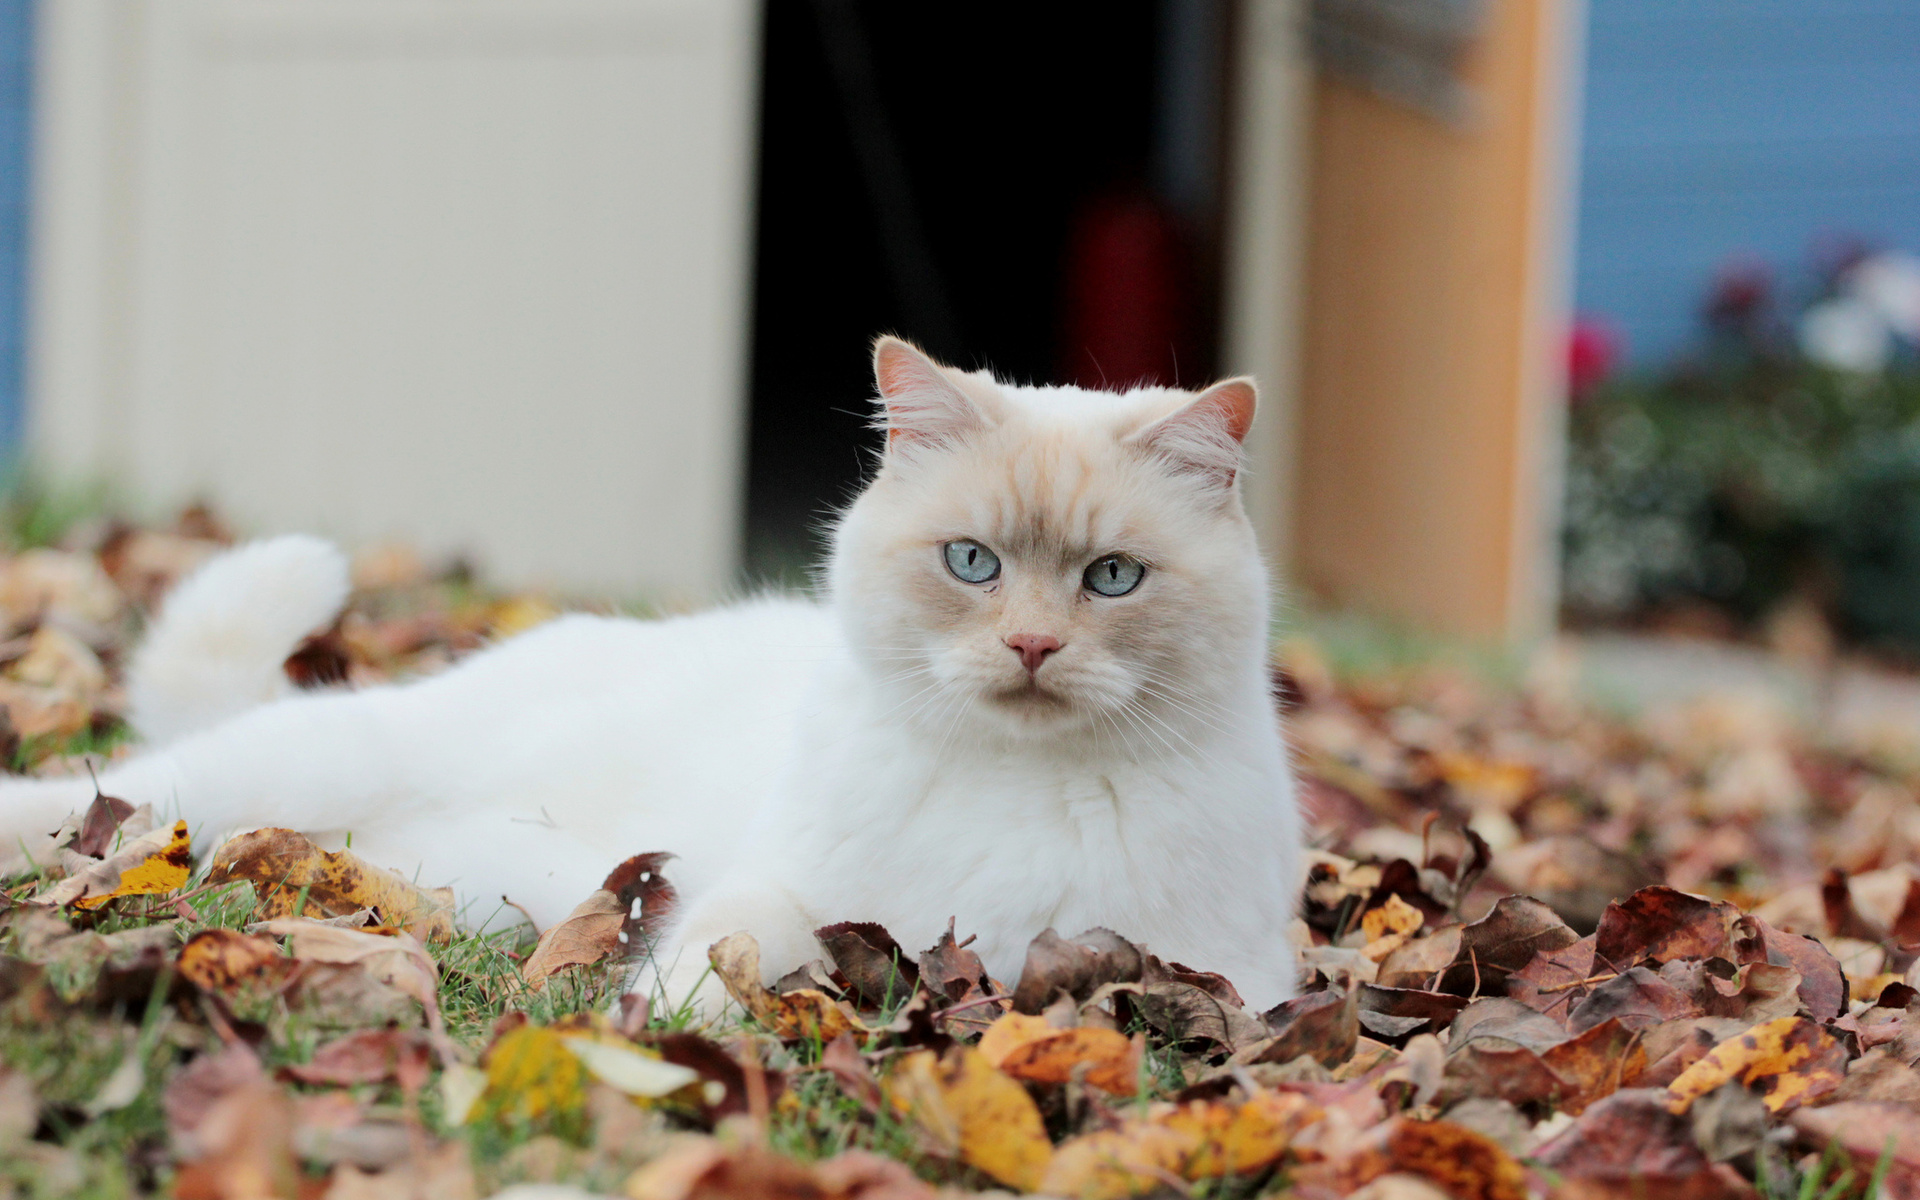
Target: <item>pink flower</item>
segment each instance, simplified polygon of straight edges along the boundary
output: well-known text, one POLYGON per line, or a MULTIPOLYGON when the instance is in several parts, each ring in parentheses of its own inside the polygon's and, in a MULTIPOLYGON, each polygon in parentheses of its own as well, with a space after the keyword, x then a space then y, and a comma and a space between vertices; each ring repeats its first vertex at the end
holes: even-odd
POLYGON ((1567 358, 1569 396, 1576 402, 1584 398, 1591 390, 1610 376, 1619 359, 1620 339, 1612 329, 1597 318, 1577 316, 1568 335, 1567 358))

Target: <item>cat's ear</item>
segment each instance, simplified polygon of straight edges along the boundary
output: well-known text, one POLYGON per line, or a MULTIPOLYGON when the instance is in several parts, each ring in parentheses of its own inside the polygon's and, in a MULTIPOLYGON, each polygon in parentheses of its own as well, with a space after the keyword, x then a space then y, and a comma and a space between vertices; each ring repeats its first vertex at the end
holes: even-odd
POLYGON ((1131 435, 1128 440, 1168 460, 1179 469, 1217 482, 1222 486, 1231 485, 1243 459, 1242 444, 1252 424, 1257 404, 1256 386, 1251 378, 1239 377, 1213 384, 1173 411, 1131 435))
POLYGON ((942 367, 907 341, 889 335, 878 338, 874 348, 874 371, 882 412, 876 423, 887 431, 889 449, 950 444, 992 424, 981 408, 942 367))

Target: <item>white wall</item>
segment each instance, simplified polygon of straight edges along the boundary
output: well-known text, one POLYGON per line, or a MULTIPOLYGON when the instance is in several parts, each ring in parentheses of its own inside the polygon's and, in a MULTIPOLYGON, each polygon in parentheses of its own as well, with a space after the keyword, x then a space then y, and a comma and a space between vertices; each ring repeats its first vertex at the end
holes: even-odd
POLYGON ((314 529, 356 544, 402 536, 433 552, 471 552, 494 579, 669 598, 711 595, 731 578, 740 538, 757 7, 742 0, 44 0, 41 15, 28 437, 37 460, 60 478, 108 478, 129 500, 158 509, 205 495, 248 530, 314 529))

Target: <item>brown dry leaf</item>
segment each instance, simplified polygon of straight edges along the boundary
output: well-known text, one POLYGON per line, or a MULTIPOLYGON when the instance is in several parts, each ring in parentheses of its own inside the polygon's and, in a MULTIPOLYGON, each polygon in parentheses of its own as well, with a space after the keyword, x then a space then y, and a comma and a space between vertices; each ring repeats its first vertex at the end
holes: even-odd
POLYGON ((905 1055, 896 1065, 886 1084, 888 1097, 897 1110, 912 1117, 933 1146, 950 1157, 958 1157, 1007 1186, 1029 1191, 1039 1187, 1054 1153, 1034 1100, 1018 1082, 994 1068, 978 1050, 957 1046, 944 1057, 922 1050, 905 1055))
POLYGON ((258 1056, 245 1043, 233 1043, 214 1053, 200 1055, 168 1082, 162 1094, 162 1104, 171 1136, 187 1157, 195 1157, 203 1152, 197 1139, 197 1132, 202 1122, 217 1103, 234 1092, 263 1086, 268 1082, 258 1056))
POLYGON ((848 1151, 822 1162, 806 1164, 775 1154, 753 1142, 729 1147, 713 1139, 686 1139, 630 1176, 622 1191, 631 1200, 932 1200, 936 1193, 902 1164, 862 1151, 848 1151))
POLYGON ((456 1140, 430 1147, 378 1172, 365 1171, 351 1163, 338 1166, 322 1200, 474 1200, 480 1194, 473 1175, 469 1150, 464 1142, 456 1140))
POLYGON ((1233 1056, 1234 1063, 1286 1063, 1305 1055, 1330 1068, 1351 1056, 1360 1033, 1358 991, 1328 988, 1287 1001, 1265 1016, 1269 1026, 1277 1030, 1274 1037, 1248 1046, 1233 1056))
POLYGON ((182 1167, 174 1181, 173 1194, 180 1200, 262 1200, 269 1197, 298 1197, 302 1173, 292 1146, 295 1123, 293 1104, 286 1094, 263 1081, 241 1087, 214 1101, 199 1121, 195 1135, 202 1154, 182 1167))
POLYGON ((1011 1013, 996 1020, 983 1035, 977 1049, 990 1065, 1022 1081, 1055 1084, 1077 1079, 1115 1095, 1134 1095, 1144 1053, 1144 1038, 1129 1038, 1113 1030, 1097 1028, 1055 1028, 1044 1018, 1011 1013))
POLYGON ((1139 982, 1146 963, 1140 949, 1108 929, 1091 929, 1070 940, 1061 937, 1050 927, 1031 941, 1012 1001, 1015 1011, 1034 1015, 1044 1010, 1062 992, 1083 1003, 1106 984, 1139 982))
POLYGON ((1174 1042, 1197 1041, 1211 1044, 1231 1053, 1265 1039, 1271 1033, 1263 1021, 1246 1012, 1241 998, 1229 981, 1213 973, 1194 971, 1179 964, 1168 964, 1149 954, 1138 993, 1129 998, 1134 1009, 1149 1026, 1174 1042))
POLYGON ((1676 959, 1700 959, 1726 955, 1732 938, 1732 925, 1742 915, 1735 906, 1661 886, 1647 887, 1607 906, 1595 934, 1595 961, 1621 971, 1648 959, 1664 962, 1676 959))
POLYGON ((911 995, 918 985, 918 967, 894 938, 880 925, 868 922, 842 922, 815 929, 815 935, 862 1002, 870 1007, 887 1008, 911 995))
POLYGON ((709 949, 709 962, 730 995, 759 1023, 782 1040, 819 1040, 827 1043, 843 1033, 866 1029, 846 1006, 814 988, 801 988, 782 994, 769 991, 761 981, 758 944, 748 933, 739 932, 722 939, 709 949))
POLYGON ((321 1045, 308 1062, 281 1068, 282 1076, 309 1085, 331 1084, 345 1086, 396 1080, 407 1093, 417 1092, 426 1081, 429 1070, 429 1046, 417 1031, 391 1028, 361 1030, 321 1045))
POLYGON ((1712 1197, 1727 1195, 1724 1184, 1695 1142, 1687 1119, 1668 1110, 1665 1091, 1653 1089, 1620 1090, 1586 1110, 1577 1120, 1534 1152, 1534 1160, 1571 1185, 1570 1194, 1595 1196, 1712 1197))
POLYGON ((1423 989, 1436 985, 1460 954, 1463 926, 1453 925, 1410 939, 1395 949, 1380 963, 1374 982, 1387 987, 1410 989, 1423 989))
POLYGON ((83 817, 72 848, 81 855, 93 858, 105 858, 113 848, 116 833, 135 811, 135 806, 126 801, 97 792, 83 817))
POLYGON ((359 967, 372 979, 418 1001, 426 1013, 430 1029, 438 1030, 441 1022, 437 999, 437 968, 420 942, 407 933, 392 930, 376 933, 330 925, 310 919, 285 918, 249 927, 287 938, 293 957, 306 962, 359 967))
POLYGON ((1869 1178, 1889 1151, 1891 1159, 1885 1189, 1879 1194, 1886 1200, 1901 1200, 1920 1195, 1920 1130, 1910 1106, 1887 1103, 1846 1102, 1796 1110, 1789 1119, 1812 1151, 1822 1151, 1835 1144, 1849 1153, 1860 1176, 1869 1178))
POLYGON ((402 929, 424 941, 446 942, 453 933, 454 897, 450 888, 423 889, 390 870, 367 864, 349 851, 325 852, 305 836, 292 830, 266 828, 235 836, 217 849, 208 877, 210 883, 244 880, 254 885, 258 898, 254 919, 264 921, 294 916, 296 907, 304 905, 301 916, 346 916, 364 908, 378 911, 380 923, 402 929))
POLYGON ((1746 915, 1735 923, 1734 960, 1741 963, 1761 962, 1791 967, 1801 975, 1797 991, 1810 1017, 1818 1021, 1832 1020, 1846 1010, 1848 996, 1848 984, 1840 965, 1831 952, 1816 939, 1776 929, 1758 916, 1746 915))
POLYGON ((548 977, 557 971, 598 962, 623 950, 620 935, 628 914, 628 906, 610 891, 596 890, 577 906, 564 920, 542 932, 534 949, 521 968, 522 978, 533 991, 543 990, 548 977))
POLYGON ((229 993, 248 983, 258 980, 276 982, 294 968, 295 961, 281 954, 276 945, 269 940, 230 930, 214 928, 197 933, 181 948, 176 968, 182 977, 205 992, 229 993))
POLYGON ((1539 952, 1564 949, 1579 939, 1549 906, 1526 896, 1507 896, 1498 901, 1485 918, 1462 927, 1458 954, 1442 979, 1438 989, 1463 995, 1504 995, 1508 975, 1526 967, 1539 952))
POLYGON ((1843 1080, 1849 1055, 1846 1044, 1817 1024, 1791 1015, 1764 1023, 1721 1043, 1667 1085, 1669 1110, 1684 1114, 1696 1100, 1731 1080, 1760 1086, 1768 1110, 1779 1114, 1836 1089, 1843 1080))
POLYGON ((97 908, 115 897, 162 894, 183 886, 191 874, 191 842, 184 819, 169 828, 156 829, 126 843, 110 857, 54 885, 33 899, 33 903, 54 907, 70 905, 84 909, 97 908))

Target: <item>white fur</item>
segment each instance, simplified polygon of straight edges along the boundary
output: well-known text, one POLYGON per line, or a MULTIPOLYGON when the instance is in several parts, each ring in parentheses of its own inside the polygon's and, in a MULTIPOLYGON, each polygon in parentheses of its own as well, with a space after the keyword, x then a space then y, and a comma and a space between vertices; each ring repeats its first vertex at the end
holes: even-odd
MULTIPOLYGON (((657 623, 572 615, 475 656, 445 674, 406 685, 278 698, 105 773, 103 788, 132 801, 178 806, 204 833, 263 823, 352 833, 355 852, 460 892, 476 925, 500 917, 505 894, 544 927, 562 918, 621 859, 663 849, 684 906, 643 986, 663 986, 675 1001, 701 985, 707 945, 741 928, 758 937, 769 979, 821 953, 810 931, 833 920, 878 921, 915 952, 956 920, 998 979, 1017 979, 1027 941, 1048 925, 1070 934, 1102 924, 1192 967, 1223 972, 1259 1006, 1291 995, 1296 965, 1285 934, 1300 879, 1295 795, 1267 685, 1265 577, 1231 475, 1200 477, 1156 456, 1185 443, 1218 458, 1218 431, 1168 437, 1166 421, 1217 419, 1188 393, 1146 388, 1121 396, 1007 386, 938 368, 950 386, 911 370, 912 413, 897 413, 883 470, 838 526, 827 602, 767 598, 657 623), (1092 598, 1077 583, 1084 559, 1122 549, 1154 564, 1135 596, 1092 598), (1006 573, 989 588, 960 583, 945 571, 939 545, 960 536, 997 547, 1006 573), (1052 632, 1066 643, 1030 677, 1002 640, 1012 632, 1052 632), (1162 446, 1150 453, 1126 439, 1153 421, 1162 446), (938 444, 916 444, 914 418, 933 421, 938 444)), ((235 679, 253 680, 232 651, 252 646, 274 667, 293 633, 325 621, 306 587, 321 556, 268 543, 225 557, 183 588, 141 659, 144 722, 179 679, 186 710, 209 711, 191 660, 200 644, 232 657, 235 679), (232 640, 174 634, 222 612, 250 630, 232 640)), ((92 793, 84 783, 46 780, 0 787, 0 830, 47 831, 92 793)), ((882 393, 888 356, 913 352, 882 342, 882 393)))
POLYGON ((244 546, 213 559, 180 583, 168 596, 129 670, 128 701, 130 722, 150 743, 163 743, 289 693, 292 688, 281 664, 303 639, 330 624, 345 603, 350 588, 348 560, 334 545, 308 535, 288 535, 244 546))

